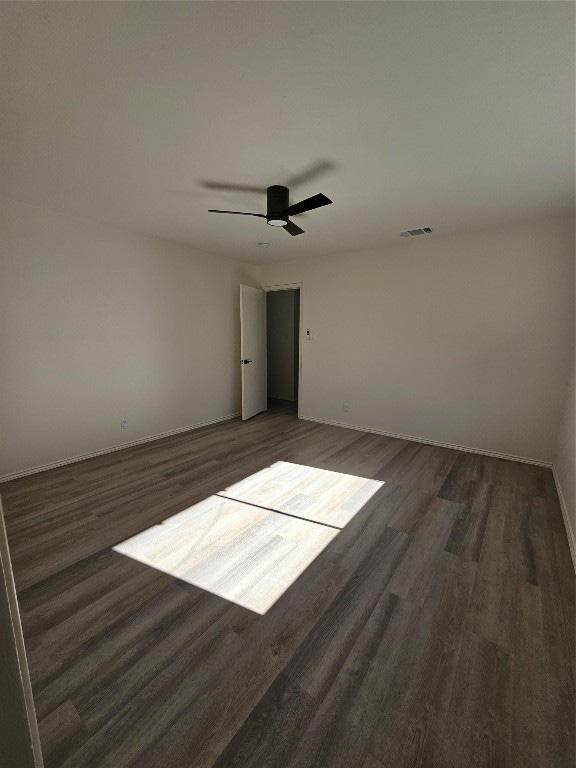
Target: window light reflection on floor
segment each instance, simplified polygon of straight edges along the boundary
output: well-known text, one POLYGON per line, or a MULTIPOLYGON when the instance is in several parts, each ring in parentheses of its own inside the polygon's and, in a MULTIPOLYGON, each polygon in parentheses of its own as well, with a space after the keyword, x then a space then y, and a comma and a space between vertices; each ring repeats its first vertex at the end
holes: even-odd
POLYGON ((337 535, 384 483, 352 475, 281 461, 198 503, 114 547, 115 551, 263 615, 337 535))

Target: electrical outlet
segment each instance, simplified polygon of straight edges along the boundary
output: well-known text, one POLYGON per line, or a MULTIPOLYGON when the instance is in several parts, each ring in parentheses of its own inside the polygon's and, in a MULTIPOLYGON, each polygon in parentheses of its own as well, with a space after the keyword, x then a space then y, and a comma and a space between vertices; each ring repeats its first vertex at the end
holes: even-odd
POLYGON ((121 429, 127 429, 128 425, 128 423, 126 419, 122 419, 124 420, 121 420, 121 429))
POLYGON ((350 409, 350 403, 346 402, 344 402, 343 405, 343 411, 347 413, 350 409))

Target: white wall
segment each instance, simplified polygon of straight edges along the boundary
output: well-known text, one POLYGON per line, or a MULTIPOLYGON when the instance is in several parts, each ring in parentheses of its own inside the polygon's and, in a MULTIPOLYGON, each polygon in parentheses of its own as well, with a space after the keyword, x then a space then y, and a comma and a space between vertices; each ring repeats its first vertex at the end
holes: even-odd
POLYGON ((397 245, 378 251, 334 255, 322 258, 267 265, 260 270, 263 286, 302 282, 303 324, 315 334, 315 340, 303 342, 303 377, 300 404, 302 416, 538 460, 552 461, 573 346, 574 310, 574 249, 573 222, 568 219, 549 219, 504 229, 447 237, 433 236, 398 241, 397 245), (350 402, 349 412, 343 412, 343 402, 350 402))
POLYGON ((0 200, 0 393, 0 476, 233 414, 239 410, 239 282, 255 283, 253 267, 69 216, 7 200, 0 200), (120 430, 120 420, 128 419, 128 429, 120 430))
POLYGON ((267 293, 267 375, 268 397, 293 401, 295 397, 295 340, 294 336, 295 320, 295 303, 293 290, 273 291, 267 293))

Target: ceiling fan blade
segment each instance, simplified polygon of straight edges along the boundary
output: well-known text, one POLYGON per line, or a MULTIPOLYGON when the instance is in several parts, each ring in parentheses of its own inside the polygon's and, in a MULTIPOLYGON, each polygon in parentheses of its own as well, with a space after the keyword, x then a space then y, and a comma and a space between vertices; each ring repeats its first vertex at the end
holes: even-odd
POLYGON ((261 187, 237 184, 230 184, 222 182, 202 181, 201 180, 200 185, 205 188, 215 190, 237 192, 247 192, 259 194, 266 194, 266 187, 261 187))
POLYGON ((296 215, 327 205, 332 204, 332 201, 326 196, 320 193, 293 205, 284 212, 290 216, 296 215))
POLYGON ((291 235, 296 236, 301 234, 305 231, 294 223, 289 220, 283 228, 291 235))
POLYGON ((302 171, 300 173, 294 174, 288 179, 284 183, 285 186, 291 189, 297 186, 310 182, 318 177, 335 169, 336 167, 333 162, 326 160, 319 160, 309 165, 302 171))
POLYGON ((223 210, 209 209, 208 212, 215 212, 220 213, 240 215, 251 216, 257 217, 266 218, 266 216, 262 214, 250 213, 223 210))

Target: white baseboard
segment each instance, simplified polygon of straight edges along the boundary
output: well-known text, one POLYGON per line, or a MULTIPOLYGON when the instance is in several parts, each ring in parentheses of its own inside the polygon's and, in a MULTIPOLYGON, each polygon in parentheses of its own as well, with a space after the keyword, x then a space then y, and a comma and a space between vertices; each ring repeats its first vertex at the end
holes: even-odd
POLYGON ((314 418, 306 416, 300 416, 301 419, 324 424, 334 426, 401 439, 441 447, 513 461, 551 468, 553 463, 538 459, 508 454, 472 447, 441 442, 430 439, 396 433, 359 426, 314 418))
POLYGON ((239 416, 239 412, 192 425, 178 428, 165 432, 149 436, 115 446, 102 449, 24 470, 0 476, 0 483, 74 463, 102 455, 125 449, 156 440, 192 430, 230 420, 239 416))
POLYGON ((574 569, 576 572, 576 537, 571 525, 565 500, 556 467, 553 464, 552 469, 559 499, 570 550, 574 569))

